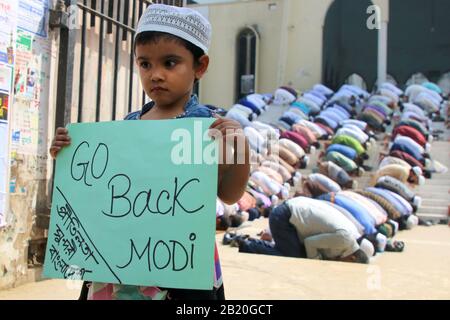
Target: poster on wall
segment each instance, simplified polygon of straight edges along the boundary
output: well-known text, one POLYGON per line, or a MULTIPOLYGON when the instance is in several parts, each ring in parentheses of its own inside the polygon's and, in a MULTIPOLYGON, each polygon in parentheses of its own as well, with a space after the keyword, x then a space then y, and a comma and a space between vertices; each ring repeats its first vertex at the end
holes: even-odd
POLYGON ((9 93, 11 92, 12 78, 12 67, 6 65, 0 64, 0 91, 3 91, 9 93))
POLYGON ((40 117, 39 110, 31 106, 31 101, 27 99, 15 97, 14 110, 11 121, 12 133, 12 149, 22 154, 36 154, 38 151, 38 145, 43 143, 40 133, 40 125, 43 121, 42 117, 40 117))
POLYGON ((7 144, 2 142, 8 141, 8 126, 7 122, 0 121, 0 141, 3 143, 0 143, 0 228, 6 225, 5 215, 6 193, 7 176, 8 170, 7 171, 8 165, 7 144))
POLYGON ((32 45, 33 43, 33 35, 29 32, 21 30, 18 30, 17 34, 16 51, 15 63, 14 90, 14 94, 17 96, 23 96, 28 94, 31 90, 27 88, 27 82, 29 82, 28 76, 29 74, 33 77, 35 76, 35 72, 31 73, 29 69, 33 63, 32 45))
POLYGON ((1 24, 0 33, 0 62, 5 63, 11 65, 14 63, 14 36, 16 28, 16 2, 8 0, 0 0, 0 26, 1 24))
POLYGON ((47 38, 48 32, 48 27, 49 9, 48 0, 18 0, 18 23, 17 27, 21 29, 25 30, 41 37, 47 38))
POLYGON ((0 90, 0 227, 6 226, 6 221, 5 217, 6 213, 5 209, 7 196, 6 187, 8 179, 9 156, 8 153, 9 129, 9 111, 11 104, 13 92, 12 84, 13 82, 13 70, 15 62, 15 41, 17 25, 17 1, 5 0, 0 0, 0 90))
MULTIPOLYGON (((9 101, 9 97, 8 93, 0 91, 0 121, 7 121, 8 117, 9 101)), ((4 144, 3 140, 2 142, 2 146, 4 144)))
POLYGON ((49 75, 51 55, 51 48, 49 39, 33 36, 29 31, 18 30, 16 47, 17 53, 15 67, 14 86, 14 112, 11 118, 12 136, 12 149, 22 154, 47 155, 47 142, 45 138, 47 133, 47 107, 49 99, 48 91, 43 91, 49 88, 49 75))

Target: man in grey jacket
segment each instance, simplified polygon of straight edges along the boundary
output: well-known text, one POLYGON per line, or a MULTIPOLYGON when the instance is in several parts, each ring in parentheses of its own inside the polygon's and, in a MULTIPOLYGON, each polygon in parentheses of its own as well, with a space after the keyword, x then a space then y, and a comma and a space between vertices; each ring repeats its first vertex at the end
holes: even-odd
MULTIPOLYGON (((293 225, 297 234, 299 241, 304 244, 306 251, 306 256, 311 259, 335 260, 364 263, 368 263, 368 256, 361 250, 357 240, 361 236, 355 225, 339 211, 322 201, 312 199, 304 197, 296 197, 285 202, 285 208, 280 208, 281 211, 287 208, 290 212, 289 223, 293 225)), ((277 241, 276 232, 273 228, 271 223, 271 229, 276 245, 277 241)), ((271 215, 278 215, 276 208, 271 215)))
POLYGON ((269 216, 270 229, 274 244, 272 245, 265 241, 248 239, 241 242, 239 246, 240 252, 256 253, 315 259, 330 260, 349 262, 368 263, 369 257, 373 255, 374 249, 372 243, 362 237, 355 224, 341 212, 326 202, 305 197, 297 197, 287 201, 274 209, 269 216))

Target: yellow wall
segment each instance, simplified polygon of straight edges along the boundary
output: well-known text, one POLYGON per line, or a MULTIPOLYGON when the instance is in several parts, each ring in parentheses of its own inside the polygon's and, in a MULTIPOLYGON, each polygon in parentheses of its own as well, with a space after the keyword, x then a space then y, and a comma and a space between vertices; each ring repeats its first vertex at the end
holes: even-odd
POLYGON ((191 6, 207 14, 213 29, 213 36, 210 50, 211 64, 207 74, 201 83, 200 92, 200 98, 203 103, 211 104, 229 108, 234 102, 236 62, 236 37, 239 31, 247 25, 256 25, 260 35, 259 60, 257 82, 257 91, 262 93, 273 92, 279 85, 288 84, 299 90, 305 90, 321 80, 322 32, 326 13, 333 0, 256 0, 236 3, 210 5, 206 8, 201 6, 191 6), (269 4, 276 4, 276 10, 269 10, 269 4))
MULTIPOLYGON (((288 84, 301 91, 309 89, 315 84, 321 81, 322 67, 323 29, 327 12, 334 0, 251 0, 225 4, 217 4, 206 6, 192 6, 202 12, 206 12, 213 28, 213 37, 210 51, 211 63, 209 70, 201 84, 200 91, 200 98, 202 102, 228 108, 234 103, 236 51, 236 37, 239 31, 247 25, 257 25, 261 37, 259 51, 259 73, 257 77, 258 93, 273 92, 279 85, 288 84), (269 11, 268 6, 272 3, 277 4, 277 8, 269 11)), ((389 21, 389 0, 373 0, 374 4, 380 7, 382 21, 389 21)))
POLYGON ((299 90, 305 90, 310 88, 315 84, 321 81, 322 59, 322 47, 323 27, 327 11, 333 0, 288 0, 290 3, 290 12, 288 30, 288 52, 286 64, 286 70, 284 78, 284 82, 299 90))
POLYGON ((278 68, 281 27, 280 23, 283 12, 283 0, 275 0, 269 1, 264 0, 239 3, 210 5, 207 11, 213 28, 212 43, 209 53, 211 60, 208 72, 200 83, 200 98, 202 103, 215 105, 227 108, 231 107, 234 102, 235 87, 236 39, 239 31, 249 25, 256 25, 260 35, 258 88, 258 92, 272 92, 277 85, 276 81, 278 68), (270 3, 277 3, 277 10, 271 10, 267 8, 270 3))

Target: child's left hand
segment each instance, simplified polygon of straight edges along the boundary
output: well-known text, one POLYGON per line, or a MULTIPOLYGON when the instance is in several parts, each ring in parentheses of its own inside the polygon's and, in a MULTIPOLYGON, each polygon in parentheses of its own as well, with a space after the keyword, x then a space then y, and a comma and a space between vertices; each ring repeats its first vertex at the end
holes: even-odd
POLYGON ((209 135, 219 142, 219 146, 218 185, 218 197, 225 203, 230 205, 236 203, 242 196, 246 188, 250 172, 250 155, 249 145, 245 136, 244 131, 239 123, 230 119, 214 116, 218 119, 209 127, 209 135))
MULTIPOLYGON (((222 139, 223 151, 227 152, 226 147, 228 143, 233 147, 234 155, 239 154, 245 154, 246 150, 246 138, 243 130, 241 126, 237 121, 230 119, 226 118, 222 118, 216 115, 214 116, 218 119, 210 126, 210 135, 216 139, 222 139), (242 143, 237 143, 241 139, 242 143)), ((221 159, 227 159, 226 156, 231 156, 229 155, 223 154, 224 158, 221 159)))
POLYGON ((228 135, 232 134, 237 133, 238 129, 243 135, 243 130, 240 124, 236 121, 231 119, 225 118, 223 118, 217 115, 213 115, 216 119, 209 129, 213 129, 218 130, 222 133, 222 136, 228 135))

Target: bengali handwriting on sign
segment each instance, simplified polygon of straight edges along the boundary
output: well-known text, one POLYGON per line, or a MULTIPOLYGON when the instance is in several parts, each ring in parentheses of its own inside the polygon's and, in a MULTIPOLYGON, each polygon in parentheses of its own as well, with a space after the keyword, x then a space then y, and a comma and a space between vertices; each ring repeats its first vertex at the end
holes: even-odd
POLYGON ((194 119, 148 121, 123 121, 75 124, 67 126, 72 140, 70 146, 63 149, 57 157, 52 202, 51 218, 43 276, 50 278, 74 279, 120 284, 208 290, 212 288, 214 277, 215 212, 217 192, 217 143, 211 140, 206 133, 214 119, 194 119))

